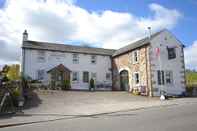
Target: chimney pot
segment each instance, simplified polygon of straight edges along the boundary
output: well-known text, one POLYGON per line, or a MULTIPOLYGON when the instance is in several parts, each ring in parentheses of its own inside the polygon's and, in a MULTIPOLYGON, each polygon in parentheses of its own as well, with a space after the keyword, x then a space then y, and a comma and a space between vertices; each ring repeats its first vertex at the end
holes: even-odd
POLYGON ((27 41, 28 39, 28 34, 26 29, 23 34, 23 41, 27 41))
POLYGON ((149 33, 148 37, 151 38, 151 34, 152 36, 151 31, 151 27, 148 27, 149 33))

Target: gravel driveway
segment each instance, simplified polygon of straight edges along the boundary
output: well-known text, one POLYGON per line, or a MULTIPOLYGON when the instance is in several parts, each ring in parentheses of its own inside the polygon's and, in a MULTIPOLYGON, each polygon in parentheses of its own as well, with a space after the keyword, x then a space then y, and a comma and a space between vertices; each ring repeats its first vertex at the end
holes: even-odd
POLYGON ((47 91, 44 90, 40 91, 34 91, 36 95, 36 97, 34 96, 30 102, 30 106, 26 106, 26 109, 23 111, 27 114, 49 114, 74 115, 87 115, 91 114, 109 112, 113 112, 122 110, 126 110, 145 107, 155 106, 159 105, 166 104, 166 102, 162 102, 157 98, 153 98, 142 96, 135 96, 127 92, 113 92, 109 91, 105 92, 97 92, 75 91, 47 91))

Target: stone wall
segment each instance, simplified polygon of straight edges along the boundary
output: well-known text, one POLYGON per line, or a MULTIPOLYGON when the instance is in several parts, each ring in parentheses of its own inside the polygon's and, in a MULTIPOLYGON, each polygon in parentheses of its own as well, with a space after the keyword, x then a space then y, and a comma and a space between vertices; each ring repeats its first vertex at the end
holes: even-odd
POLYGON ((147 92, 148 94, 149 93, 151 85, 150 74, 150 70, 149 53, 149 46, 147 45, 140 48, 136 49, 124 54, 114 57, 112 61, 113 71, 113 89, 116 90, 120 90, 120 77, 119 75, 122 70, 127 70, 129 75, 129 82, 130 92, 134 87, 139 86, 145 86, 147 90, 147 92), (140 80, 140 84, 135 86, 133 76, 134 72, 139 72, 140 80), (137 63, 134 63, 133 60, 133 52, 135 51, 138 50, 139 54, 139 59, 137 63))

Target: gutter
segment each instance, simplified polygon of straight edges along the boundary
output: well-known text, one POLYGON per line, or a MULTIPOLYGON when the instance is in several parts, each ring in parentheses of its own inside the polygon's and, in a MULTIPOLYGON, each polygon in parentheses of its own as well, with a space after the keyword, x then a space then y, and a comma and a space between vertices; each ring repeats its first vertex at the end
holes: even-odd
POLYGON ((150 44, 151 43, 147 43, 145 44, 144 44, 138 47, 130 49, 124 52, 114 55, 111 56, 114 58, 115 58, 122 55, 127 54, 127 53, 137 49, 139 49, 146 46, 150 44))

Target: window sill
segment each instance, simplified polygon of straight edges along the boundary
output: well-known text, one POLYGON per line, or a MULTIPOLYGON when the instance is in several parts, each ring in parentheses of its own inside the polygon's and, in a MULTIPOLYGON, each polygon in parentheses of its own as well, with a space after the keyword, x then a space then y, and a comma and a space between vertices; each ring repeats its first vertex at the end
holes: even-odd
POLYGON ((134 66, 136 64, 139 64, 139 61, 135 62, 133 62, 134 66))
POLYGON ((140 87, 140 84, 134 84, 134 87, 140 87))
POLYGON ((173 58, 171 59, 167 59, 170 60, 175 60, 177 58, 173 58))
POLYGON ((72 83, 79 83, 79 81, 72 81, 72 83))

